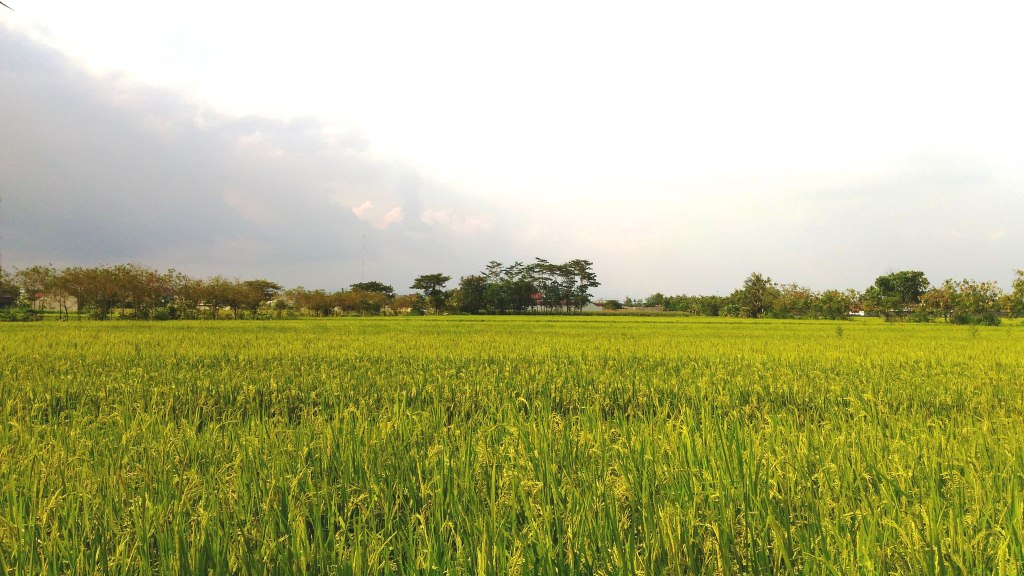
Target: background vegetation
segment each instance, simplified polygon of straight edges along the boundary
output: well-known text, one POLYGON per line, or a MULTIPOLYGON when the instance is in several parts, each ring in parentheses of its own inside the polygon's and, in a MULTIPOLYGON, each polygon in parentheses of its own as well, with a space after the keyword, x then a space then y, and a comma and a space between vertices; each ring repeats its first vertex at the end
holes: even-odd
POLYGON ((1011 292, 1003 292, 995 282, 961 281, 947 280, 937 286, 932 286, 922 271, 901 271, 879 276, 872 285, 861 292, 853 289, 817 292, 796 284, 778 284, 757 272, 750 275, 741 287, 728 296, 667 296, 655 294, 645 299, 627 301, 625 305, 635 307, 657 307, 665 311, 685 312, 692 315, 755 318, 765 317, 781 319, 796 318, 845 319, 853 312, 882 317, 889 321, 912 321, 925 322, 940 318, 955 324, 973 324, 998 325, 1003 317, 1017 317, 1024 314, 1024 271, 1017 269, 1011 292))
POLYGON ((590 290, 600 285, 588 260, 576 259, 559 265, 539 258, 532 264, 514 263, 508 266, 491 261, 483 274, 463 277, 459 288, 445 289, 452 277, 439 273, 425 274, 414 279, 410 287, 420 293, 399 296, 393 286, 376 281, 355 283, 347 291, 329 292, 322 289, 310 290, 302 287, 286 290, 275 282, 263 279, 241 280, 217 276, 206 279, 193 278, 174 270, 163 273, 134 263, 113 266, 56 268, 52 266, 30 266, 9 276, 0 271, 0 311, 19 303, 24 310, 42 308, 55 309, 62 318, 85 313, 93 319, 124 318, 151 320, 218 318, 268 318, 299 314, 318 316, 345 314, 375 315, 386 313, 510 313, 530 311, 578 311, 591 300, 590 290))
MULTIPOLYGON (((0 272, 0 319, 37 319, 32 310, 53 309, 62 318, 86 314, 92 318, 168 319, 271 318, 310 316, 451 313, 474 314, 568 313, 581 312, 593 297, 591 291, 601 285, 588 260, 576 259, 559 265, 539 258, 533 264, 490 262, 481 273, 462 277, 457 287, 446 287, 453 277, 439 272, 417 276, 408 288, 419 292, 400 295, 393 286, 376 281, 358 282, 345 291, 308 290, 302 286, 287 290, 275 282, 263 279, 241 280, 217 276, 201 280, 170 270, 164 273, 135 264, 57 269, 51 266, 31 266, 9 276, 0 272)), ((832 289, 818 292, 794 283, 780 284, 755 271, 729 296, 668 296, 658 293, 644 299, 606 300, 598 302, 605 310, 632 313, 676 312, 689 315, 789 319, 846 319, 851 313, 885 317, 889 321, 929 321, 940 318, 950 323, 998 325, 1002 318, 1024 315, 1024 271, 1018 270, 1010 292, 1004 293, 995 282, 947 280, 933 287, 921 271, 901 271, 880 276, 865 291, 832 289)))

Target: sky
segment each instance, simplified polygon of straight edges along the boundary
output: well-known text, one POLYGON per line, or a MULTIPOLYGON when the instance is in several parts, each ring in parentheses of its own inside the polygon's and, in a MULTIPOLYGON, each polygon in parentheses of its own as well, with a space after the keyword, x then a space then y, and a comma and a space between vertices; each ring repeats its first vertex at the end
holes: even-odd
POLYGON ((0 264, 7 270, 43 263, 65 266, 132 262, 202 277, 269 278, 290 287, 341 289, 361 280, 382 280, 403 292, 419 274, 443 272, 456 278, 481 271, 487 262, 591 260, 602 286, 592 292, 605 299, 664 294, 728 294, 753 271, 818 290, 868 287, 879 274, 921 269, 935 285, 947 278, 995 280, 1008 290, 1014 269, 1024 265, 1024 77, 1019 72, 1024 37, 1018 31, 1024 9, 1012 3, 635 2, 331 2, 91 2, 11 0, 0 11, 0 264))

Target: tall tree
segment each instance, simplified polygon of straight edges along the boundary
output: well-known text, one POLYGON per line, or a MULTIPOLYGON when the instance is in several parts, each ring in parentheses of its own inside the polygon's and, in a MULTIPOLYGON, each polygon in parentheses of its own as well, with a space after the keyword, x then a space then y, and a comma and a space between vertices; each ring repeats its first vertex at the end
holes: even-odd
POLYGON ((818 298, 816 315, 822 318, 836 320, 844 320, 849 319, 849 314, 854 304, 854 296, 847 292, 832 289, 824 291, 818 298))
POLYGON ((1008 311, 1010 315, 1016 317, 1024 315, 1024 270, 1019 269, 1015 271, 1015 277, 1012 283, 1012 291, 1007 297, 1009 301, 1008 311))
POLYGON ((208 310, 209 315, 211 319, 217 319, 221 309, 227 307, 234 313, 238 306, 237 295, 238 297, 237 282, 226 278, 222 276, 217 275, 202 282, 200 289, 202 303, 208 310))
POLYGON ((591 301, 592 295, 589 290, 600 286, 596 276, 592 269, 593 263, 587 260, 581 259, 575 259, 564 264, 567 274, 567 278, 571 278, 573 284, 570 294, 570 303, 573 309, 578 311, 591 301))
POLYGON ((955 324, 970 324, 999 325, 1001 321, 998 314, 1003 294, 995 282, 980 282, 966 279, 959 282, 946 281, 954 287, 952 300, 953 304, 952 310, 949 316, 949 321, 955 324))
POLYGON ((778 285, 778 292, 772 304, 771 316, 775 318, 796 318, 811 317, 816 314, 819 302, 819 296, 810 289, 793 283, 778 285))
POLYGON ((503 286, 509 310, 513 312, 524 312, 532 308, 535 304, 534 295, 536 291, 533 272, 531 267, 521 262, 517 261, 503 269, 503 286))
POLYGON ((338 307, 343 311, 347 313, 368 314, 379 314, 390 299, 381 292, 360 290, 352 290, 345 292, 340 292, 335 295, 338 307))
POLYGON ((368 281, 351 284, 350 289, 353 291, 369 292, 382 294, 389 299, 394 298, 396 294, 394 288, 390 285, 385 284, 377 281, 368 281))
POLYGON ((238 297, 239 305, 247 310, 253 319, 257 317, 259 306, 274 299, 280 294, 283 289, 281 285, 271 281, 263 279, 246 280, 238 286, 238 297))
POLYGON ((730 298, 735 305, 739 307, 739 315, 755 318, 759 318, 769 311, 780 291, 770 277, 764 276, 758 272, 754 272, 745 280, 742 288, 734 292, 730 298))
POLYGON ((922 271, 899 271, 876 278, 875 283, 864 292, 864 304, 887 318, 885 319, 906 318, 920 302, 920 298, 928 290, 929 282, 922 271))
POLYGON ((591 299, 590 289, 601 285, 592 270, 592 262, 581 259, 575 259, 562 264, 556 264, 537 257, 535 263, 530 266, 529 270, 532 276, 533 292, 539 294, 541 305, 550 310, 564 309, 566 311, 581 310, 591 299))
POLYGON ((60 273, 59 285, 78 302, 78 314, 81 315, 83 311, 88 311, 91 317, 98 319, 107 319, 113 310, 121 301, 118 287, 113 270, 107 266, 93 268, 79 267, 66 268, 60 273))
POLYGON ((15 281, 22 291, 23 290, 28 301, 33 303, 46 296, 53 291, 58 279, 59 275, 58 271, 52 266, 35 265, 24 269, 19 269, 15 275, 15 281))
POLYGON ((956 282, 949 280, 945 280, 941 286, 932 287, 919 297, 919 305, 924 312, 929 315, 941 316, 945 320, 949 320, 956 306, 959 289, 956 282))
POLYGON ((294 303, 297 308, 306 312, 314 316, 324 317, 331 316, 334 310, 338 305, 338 301, 337 294, 329 294, 324 289, 312 290, 308 290, 302 287, 298 287, 288 291, 287 295, 294 303))
POLYGON ((415 278, 411 288, 421 291, 423 295, 435 313, 443 312, 445 307, 446 294, 444 290, 445 284, 452 279, 450 276, 439 273, 433 273, 419 276, 415 278))
POLYGON ((459 311, 470 314, 476 314, 486 310, 487 304, 486 298, 488 282, 486 277, 482 275, 468 275, 460 278, 458 306, 459 311))

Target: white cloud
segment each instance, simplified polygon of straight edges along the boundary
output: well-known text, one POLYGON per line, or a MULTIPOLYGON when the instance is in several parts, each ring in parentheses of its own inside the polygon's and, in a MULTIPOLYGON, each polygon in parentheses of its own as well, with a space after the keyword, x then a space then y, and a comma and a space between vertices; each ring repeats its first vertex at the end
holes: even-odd
POLYGON ((426 209, 421 214, 421 221, 429 226, 447 229, 462 237, 474 236, 491 229, 493 225, 493 218, 482 215, 469 215, 465 216, 457 214, 449 209, 426 209))
POLYGON ((351 208, 351 212, 362 221, 366 222, 371 226, 377 229, 384 230, 395 224, 401 223, 404 218, 402 206, 394 206, 387 210, 376 207, 372 201, 368 200, 360 204, 351 208))
MULTIPOLYGON (((220 233, 222 213, 275 230, 279 241, 315 230, 311 217, 332 233, 384 232, 404 249, 415 238, 423 252, 450 258, 589 258, 609 274, 605 285, 667 291, 723 291, 754 269, 812 286, 858 285, 893 266, 935 267, 938 274, 1008 277, 1024 243, 1012 216, 1022 213, 1024 81, 1015 73, 1024 41, 1017 28, 1023 8, 1007 3, 965 8, 923 2, 840 4, 805 2, 718 4, 645 3, 643 10, 591 3, 520 3, 514 12, 479 3, 441 0, 427 4, 379 3, 334 3, 281 9, 273 4, 187 0, 157 17, 144 4, 116 0, 104 5, 58 0, 23 4, 0 24, 0 40, 39 39, 71 56, 60 71, 43 77, 43 56, 5 58, 5 137, 40 140, 51 121, 53 154, 44 165, 20 146, 1 169, 24 171, 24 189, 58 190, 75 199, 76 180, 97 190, 126 190, 113 208, 165 203, 187 187, 211 229, 220 233), (60 144, 90 110, 102 110, 122 125, 79 130, 77 140, 107 146, 87 161, 60 144), (81 78, 88 69, 104 98, 55 100, 39 86, 81 78), (154 113, 147 125, 160 141, 148 148, 134 140, 132 109, 154 113), (173 88, 174 102, 155 102, 140 83, 173 88), (310 118, 307 126, 269 119, 310 118)), ((149 216, 157 227, 171 225, 165 216, 149 216)))
POLYGON ((373 203, 368 200, 350 210, 359 218, 363 220, 367 220, 370 216, 370 213, 373 208, 373 203))
POLYGON ((284 150, 272 141, 272 139, 258 130, 237 137, 237 144, 239 148, 246 152, 268 157, 280 157, 284 155, 284 150))
POLYGON ((382 229, 387 228, 388 226, 402 222, 403 218, 403 210, 401 206, 395 206, 386 212, 379 220, 378 227, 382 229))

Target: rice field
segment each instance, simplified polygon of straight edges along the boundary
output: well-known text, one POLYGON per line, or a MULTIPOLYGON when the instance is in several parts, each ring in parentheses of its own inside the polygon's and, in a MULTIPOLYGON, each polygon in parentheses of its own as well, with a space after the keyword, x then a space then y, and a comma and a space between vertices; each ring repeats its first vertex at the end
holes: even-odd
POLYGON ((0 574, 1021 574, 1024 569, 1024 325, 989 328, 849 322, 750 321, 679 318, 453 317, 175 323, 81 322, 0 325, 0 574))

